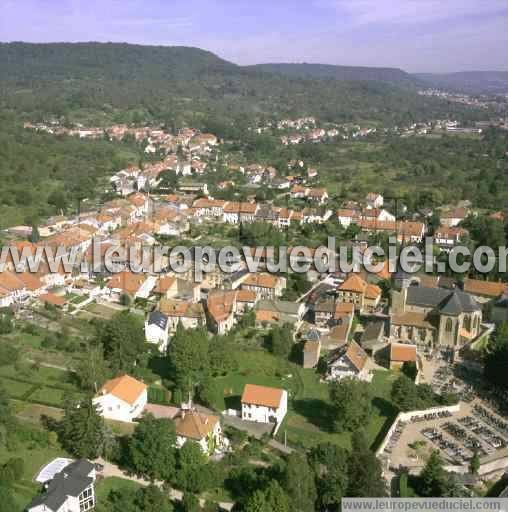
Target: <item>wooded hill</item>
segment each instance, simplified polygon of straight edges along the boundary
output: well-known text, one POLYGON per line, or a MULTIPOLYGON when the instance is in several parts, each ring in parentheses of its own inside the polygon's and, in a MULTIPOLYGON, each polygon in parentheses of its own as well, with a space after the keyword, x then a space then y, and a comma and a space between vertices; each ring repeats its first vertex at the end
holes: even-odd
POLYGON ((226 61, 209 52, 197 48, 148 46, 113 43, 60 43, 48 44, 0 43, 0 107, 12 109, 32 119, 51 115, 72 117, 76 112, 99 113, 105 123, 110 120, 133 122, 153 119, 165 121, 181 115, 188 124, 210 114, 219 114, 233 119, 237 116, 284 116, 315 115, 325 121, 343 122, 365 120, 379 121, 388 124, 399 124, 432 117, 471 115, 472 110, 436 99, 417 95, 409 75, 400 70, 325 66, 310 66, 313 72, 303 77, 296 73, 262 67, 241 67, 226 61))

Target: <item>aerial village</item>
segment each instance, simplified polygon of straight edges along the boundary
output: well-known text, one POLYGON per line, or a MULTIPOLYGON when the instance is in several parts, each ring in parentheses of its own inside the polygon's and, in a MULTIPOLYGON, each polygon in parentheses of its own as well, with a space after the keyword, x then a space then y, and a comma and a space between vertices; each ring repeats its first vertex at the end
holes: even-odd
MULTIPOLYGON (((508 426, 496 392, 483 386, 481 350, 497 327, 508 321, 508 288, 506 283, 476 277, 457 280, 445 274, 408 273, 385 258, 379 272, 360 271, 321 273, 311 261, 305 275, 270 273, 265 253, 258 272, 250 273, 244 259, 235 260, 229 273, 215 267, 199 281, 194 280, 195 260, 185 274, 168 270, 160 273, 109 272, 105 267, 51 271, 51 261, 41 260, 37 273, 9 258, 0 274, 0 308, 11 313, 15 325, 43 324, 47 332, 79 331, 85 322, 106 322, 127 311, 143 324, 144 343, 152 361, 164 360, 183 336, 191 344, 198 329, 211 339, 228 339, 228 347, 246 356, 231 379, 227 370, 217 372, 214 398, 191 387, 176 390, 162 377, 145 376, 142 371, 125 372, 120 363, 107 379, 93 382, 93 406, 106 421, 130 432, 146 416, 174 423, 176 450, 192 440, 206 457, 217 461, 238 449, 238 431, 254 441, 265 440, 268 459, 304 448, 313 433, 324 439, 328 436, 311 404, 341 381, 360 381, 381 394, 402 375, 409 375, 412 387, 401 394, 425 389, 432 397, 417 406, 401 403, 395 415, 380 409, 371 425, 373 445, 387 483, 403 468, 413 473, 422 469, 425 451, 439 450, 449 470, 457 474, 466 489, 508 470, 508 426), (286 362, 275 372, 263 367, 267 352, 286 362), (474 475, 467 469, 477 457, 480 465, 474 475), (317 395, 300 396, 310 383, 317 395)), ((49 218, 37 227, 37 238, 31 226, 13 226, 4 231, 12 247, 33 256, 39 246, 76 250, 84 261, 92 261, 92 238, 100 238, 103 250, 120 245, 138 248, 163 244, 193 246, 214 240, 219 250, 221 241, 246 245, 238 234, 260 224, 287 238, 287 233, 333 226, 351 235, 346 245, 364 251, 372 238, 394 236, 399 245, 421 245, 429 235, 438 254, 448 253, 471 236, 463 222, 478 214, 467 201, 437 207, 440 223, 430 228, 437 211, 422 211, 417 217, 404 217, 404 206, 373 189, 365 197, 346 200, 338 208, 317 169, 300 160, 287 162, 288 173, 282 175, 272 166, 229 161, 218 136, 187 128, 172 136, 162 128, 117 126, 106 128, 65 127, 54 123, 28 124, 24 127, 63 136, 120 140, 128 136, 142 143, 151 163, 116 170, 105 186, 113 198, 101 204, 81 203, 79 213, 49 218), (235 191, 243 182, 255 187, 261 184, 274 190, 279 201, 250 198, 235 200, 235 191), (225 162, 231 178, 216 186, 231 193, 229 200, 212 197, 209 190, 218 162, 225 162), (165 190, 167 181, 178 178, 173 190, 165 190)), ((95 484, 112 465, 104 460, 58 458, 47 461, 36 480, 46 487, 27 510, 89 510, 95 506, 95 484)), ((258 133, 278 129, 283 146, 335 137, 350 138, 369 136, 376 128, 333 126, 322 128, 312 117, 251 128, 258 133)), ((38 407, 63 407, 63 402, 32 388, 19 372, 0 374, 15 398, 38 407), (14 383, 26 386, 17 394, 14 383)), ((35 346, 33 358, 40 372, 56 373, 75 356, 56 357, 56 363, 40 359, 41 346, 35 346)), ((430 125, 401 128, 400 135, 436 129, 430 125)), ((457 122, 439 123, 439 129, 458 130, 457 122)), ((487 215, 504 221, 504 212, 492 210, 487 215)), ((57 380, 46 389, 65 393, 57 380)), ((218 500, 226 510, 234 505, 227 500, 218 500)))

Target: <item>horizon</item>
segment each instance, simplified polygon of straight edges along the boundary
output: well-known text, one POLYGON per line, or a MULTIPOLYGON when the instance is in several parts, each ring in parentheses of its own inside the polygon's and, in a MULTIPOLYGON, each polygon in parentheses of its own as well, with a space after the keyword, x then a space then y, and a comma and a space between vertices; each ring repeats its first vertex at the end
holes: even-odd
POLYGON ((409 73, 446 73, 476 71, 503 71, 508 69, 505 49, 508 45, 508 6, 504 0, 450 0, 444 4, 436 0, 313 0, 309 2, 292 2, 282 0, 275 5, 263 0, 254 4, 241 0, 232 4, 224 0, 176 0, 169 5, 161 0, 126 0, 122 3, 115 0, 45 0, 6 0, 0 22, 0 42, 49 43, 53 42, 72 43, 85 42, 138 44, 145 46, 185 46, 203 49, 241 66, 268 63, 297 63, 390 68, 402 69, 409 73))

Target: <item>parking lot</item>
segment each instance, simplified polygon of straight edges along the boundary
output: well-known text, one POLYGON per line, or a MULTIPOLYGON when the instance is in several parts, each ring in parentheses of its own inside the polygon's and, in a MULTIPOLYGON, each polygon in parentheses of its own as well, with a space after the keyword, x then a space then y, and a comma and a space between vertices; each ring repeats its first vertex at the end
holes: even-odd
POLYGON ((410 423, 400 424, 385 452, 389 455, 392 467, 404 466, 409 468, 423 466, 428 455, 434 450, 438 449, 446 463, 452 465, 463 465, 468 463, 476 451, 480 457, 490 457, 508 452, 508 437, 507 422, 477 399, 470 403, 462 403, 460 412, 453 415, 449 414, 436 415, 410 423))

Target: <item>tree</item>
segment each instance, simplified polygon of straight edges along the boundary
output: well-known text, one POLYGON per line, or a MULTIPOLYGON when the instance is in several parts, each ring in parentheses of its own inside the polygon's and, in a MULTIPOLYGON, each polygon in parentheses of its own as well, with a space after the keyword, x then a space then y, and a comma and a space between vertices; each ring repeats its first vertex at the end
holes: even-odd
POLYGON ((48 196, 47 203, 55 207, 58 212, 65 212, 67 205, 67 199, 65 194, 62 189, 56 189, 48 196))
POLYGON ((492 340, 489 349, 485 362, 485 368, 484 372, 487 379, 492 383, 505 389, 508 389, 508 378, 506 370, 508 367, 508 323, 504 323, 500 328, 496 338, 492 340))
POLYGON ((95 344, 104 346, 104 355, 114 373, 123 372, 132 372, 142 355, 146 353, 146 349, 143 324, 142 320, 135 315, 125 311, 114 315, 109 321, 102 321, 98 323, 95 344))
POLYGON ((290 508, 288 496, 277 481, 272 480, 265 491, 266 502, 268 506, 268 510, 272 512, 289 512, 290 508))
POLYGON ((244 512, 289 512, 290 508, 288 497, 280 485, 277 481, 272 480, 265 489, 258 489, 247 499, 243 508, 244 512))
POLYGON ((332 443, 323 443, 316 446, 310 453, 310 461, 316 476, 316 484, 319 508, 323 510, 334 511, 339 511, 342 497, 346 496, 346 492, 348 484, 347 452, 342 448, 332 443))
POLYGON ((160 489, 154 485, 150 485, 144 489, 140 489, 137 493, 135 502, 140 512, 173 512, 173 506, 165 493, 160 489))
POLYGON ((480 468, 481 463, 480 462, 480 458, 477 450, 475 450, 473 456, 470 461, 469 464, 469 470, 471 474, 476 475, 477 475, 480 468))
POLYGON ((293 453, 288 456, 286 468, 283 477, 283 487, 289 498, 290 510, 297 512, 310 512, 315 510, 315 504, 317 496, 313 472, 305 456, 295 453, 293 453))
POLYGON ((185 330, 179 325, 170 345, 169 354, 169 358, 174 374, 177 386, 185 392, 193 391, 198 385, 206 379, 210 372, 209 341, 206 331, 200 328, 196 329, 185 330))
POLYGON ((270 351, 275 355, 284 358, 288 358, 290 354, 293 347, 293 338, 292 331, 290 325, 286 324, 282 327, 276 326, 272 328, 268 335, 268 340, 267 340, 270 351))
POLYGON ((201 509, 198 498, 193 494, 189 493, 184 493, 182 502, 182 506, 183 512, 199 512, 201 509))
POLYGON ((417 375, 418 371, 416 363, 412 361, 406 361, 402 366, 402 372, 409 378, 414 381, 417 375))
POLYGON ((238 324, 242 329, 251 328, 255 326, 255 322, 256 316, 255 311, 252 309, 248 309, 242 316, 240 319, 238 324))
POLYGON ((13 511, 17 509, 17 504, 14 498, 13 492, 9 486, 7 486, 7 482, 0 481, 0 502, 4 510, 11 510, 13 511))
POLYGON ((441 226, 441 221, 439 212, 437 210, 433 210, 432 214, 428 220, 427 223, 428 233, 431 237, 432 236, 434 235, 436 230, 441 226))
POLYGON ((132 299, 130 295, 126 293, 122 293, 120 296, 120 297, 119 301, 121 305, 126 307, 130 307, 132 303, 132 299))
MULTIPOLYGON (((19 361, 19 357, 20 353, 18 348, 17 348, 12 345, 5 343, 0 343, 0 366, 15 365, 19 361)), ((0 327, 1 325, 1 321, 2 317, 0 314, 0 327)), ((1 330, 0 334, 2 334, 1 330)))
POLYGON ((86 358, 84 358, 77 368, 76 373, 82 388, 88 391, 97 392, 99 388, 105 381, 108 377, 109 371, 108 365, 104 357, 104 351, 102 345, 100 345, 90 347, 86 358))
POLYGON ((218 380, 213 378, 209 377, 202 383, 199 389, 199 398, 201 402, 205 405, 209 407, 214 407, 218 404, 222 403, 224 395, 223 387, 218 380))
POLYGON ((371 415, 371 398, 370 387, 368 383, 352 378, 344 378, 339 381, 333 382, 330 386, 329 391, 333 412, 333 429, 338 432, 345 431, 353 431, 368 423, 371 415))
POLYGON ((151 484, 150 486, 136 490, 129 490, 125 489, 119 490, 112 490, 107 498, 107 503, 104 504, 105 508, 107 504, 107 510, 113 512, 173 512, 173 506, 165 493, 161 489, 151 484))
POLYGON ((30 242, 34 243, 34 244, 39 242, 40 240, 40 234, 38 228, 38 226, 34 223, 33 222, 31 233, 29 238, 30 242))
MULTIPOLYGON (((10 334, 14 330, 14 326, 12 320, 12 313, 8 312, 0 312, 0 335, 10 334)), ((14 347, 10 347, 8 344, 3 344, 7 347, 9 347, 15 350, 14 347)), ((3 349, 4 353, 6 353, 8 349, 3 349)), ((2 356, 0 356, 0 365, 1 363, 2 356)))
POLYGON ((424 497, 442 497, 445 486, 445 482, 447 478, 447 474, 444 468, 444 463, 437 450, 434 450, 431 454, 419 477, 419 494, 424 497))
POLYGON ((393 384, 391 396, 394 404, 402 411, 413 411, 425 407, 428 401, 428 397, 427 388, 422 388, 420 391, 420 386, 417 386, 410 378, 405 375, 401 375, 393 384))
POLYGON ((157 419, 149 414, 143 416, 137 425, 128 445, 128 454, 129 462, 136 473, 145 477, 152 481, 159 480, 170 481, 174 474, 175 464, 175 450, 176 436, 173 423, 166 419, 157 419))
POLYGON ((3 481, 7 483, 11 483, 16 482, 22 479, 24 472, 24 460, 21 458, 10 458, 7 462, 0 467, 0 481, 3 481))
POLYGON ((92 402, 92 397, 90 396, 77 404, 70 402, 66 404, 64 417, 62 421, 61 430, 62 443, 66 450, 78 457, 83 458, 94 459, 101 455, 103 451, 106 434, 104 423, 102 417, 98 414, 96 406, 92 402))
POLYGON ((268 505, 265 493, 261 490, 256 490, 246 501, 244 508, 243 507, 244 512, 272 512, 268 505))
POLYGON ((176 475, 178 487, 188 492, 199 493, 206 489, 207 485, 207 480, 208 474, 205 466, 207 461, 201 447, 198 443, 188 440, 178 452, 178 470, 176 475))
POLYGON ((229 335, 224 336, 214 336, 210 339, 209 346, 210 368, 211 371, 214 376, 223 375, 235 369, 237 365, 237 361, 235 355, 235 349, 233 337, 229 335))
POLYGON ((348 459, 348 476, 347 497, 382 497, 386 496, 386 488, 384 479, 382 473, 381 463, 370 449, 364 430, 357 430, 353 433, 352 444, 352 449, 348 459))

